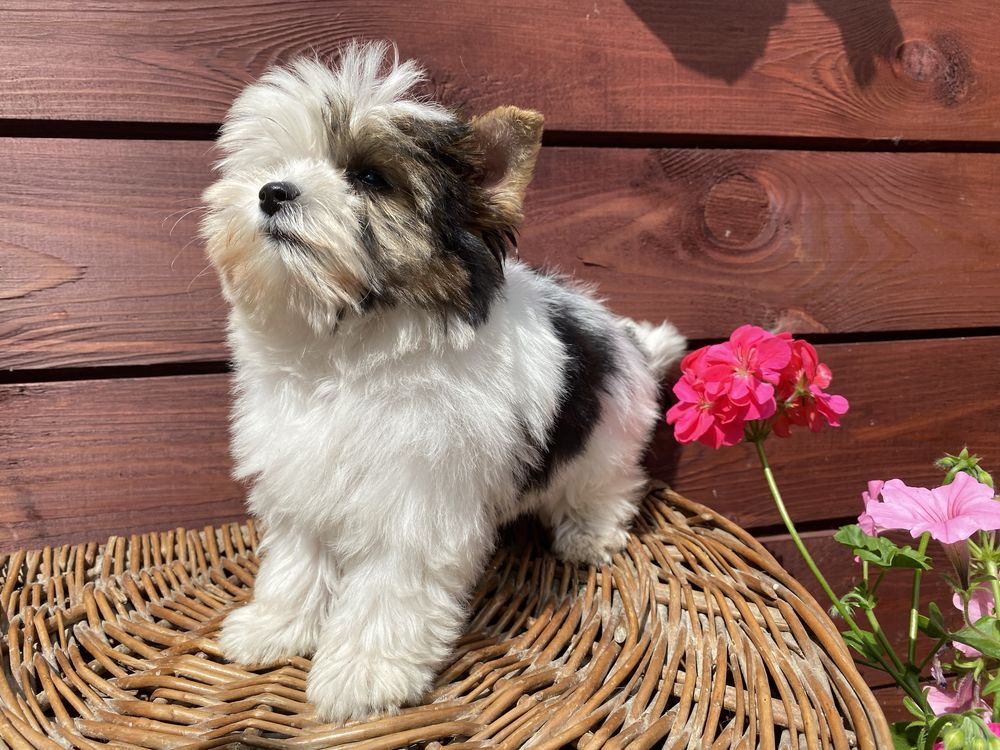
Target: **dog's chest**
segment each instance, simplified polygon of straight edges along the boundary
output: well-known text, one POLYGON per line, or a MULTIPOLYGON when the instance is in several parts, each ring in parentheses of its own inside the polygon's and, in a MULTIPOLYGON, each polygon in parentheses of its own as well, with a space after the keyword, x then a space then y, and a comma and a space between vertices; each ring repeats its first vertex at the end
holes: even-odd
POLYGON ((416 358, 357 377, 330 375, 312 378, 241 371, 234 412, 233 444, 238 476, 253 480, 260 490, 254 493, 252 510, 260 515, 275 510, 341 525, 354 513, 372 514, 374 497, 383 511, 422 501, 414 495, 425 494, 426 501, 479 487, 481 496, 507 491, 519 443, 523 442, 522 430, 512 411, 511 394, 486 373, 461 374, 416 358))

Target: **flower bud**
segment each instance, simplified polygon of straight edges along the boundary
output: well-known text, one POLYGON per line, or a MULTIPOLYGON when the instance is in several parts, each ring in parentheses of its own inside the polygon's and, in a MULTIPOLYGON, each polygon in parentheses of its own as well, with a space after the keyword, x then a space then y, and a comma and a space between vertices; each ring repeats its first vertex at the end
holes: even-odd
POLYGON ((943 750, 963 750, 967 747, 966 742, 966 734, 962 728, 955 728, 957 729, 945 730, 943 737, 943 750))
POLYGON ((934 464, 947 472, 943 484, 950 484, 958 472, 965 472, 980 482, 992 488, 995 486, 992 476, 979 465, 980 458, 974 455, 970 455, 966 447, 958 455, 946 454, 934 464))

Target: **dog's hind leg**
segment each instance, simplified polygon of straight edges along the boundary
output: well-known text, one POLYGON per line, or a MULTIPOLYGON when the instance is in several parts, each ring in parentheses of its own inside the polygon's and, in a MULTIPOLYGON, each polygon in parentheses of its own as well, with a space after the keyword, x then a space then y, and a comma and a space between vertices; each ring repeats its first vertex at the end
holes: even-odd
POLYGON ((592 467, 568 476, 559 489, 559 495, 550 495, 552 501, 543 506, 542 515, 552 529, 554 551, 560 558, 571 562, 601 564, 610 562, 612 555, 622 550, 626 544, 630 527, 647 481, 641 466, 608 465, 596 470, 592 467))

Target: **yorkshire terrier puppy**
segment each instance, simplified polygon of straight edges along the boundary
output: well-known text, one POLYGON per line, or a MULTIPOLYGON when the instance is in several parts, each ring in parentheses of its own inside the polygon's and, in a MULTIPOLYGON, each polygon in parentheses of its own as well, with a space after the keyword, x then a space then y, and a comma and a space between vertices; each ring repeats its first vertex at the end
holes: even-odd
POLYGON ((646 482, 640 460, 660 413, 657 388, 666 368, 682 354, 684 340, 669 323, 655 326, 614 316, 585 289, 507 258, 540 145, 543 118, 538 113, 505 106, 469 120, 411 93, 423 74, 413 61, 401 63, 386 45, 350 45, 332 69, 310 58, 270 71, 237 98, 220 133, 219 180, 203 194, 209 209, 201 230, 230 308, 228 336, 236 369, 232 432, 237 477, 252 482, 248 505, 265 529, 253 601, 227 616, 219 638, 227 659, 250 665, 297 655, 314 656, 306 691, 321 720, 361 718, 421 700, 463 629, 466 600, 492 551, 500 524, 533 511, 552 527, 554 551, 564 560, 600 564, 623 547, 646 482))

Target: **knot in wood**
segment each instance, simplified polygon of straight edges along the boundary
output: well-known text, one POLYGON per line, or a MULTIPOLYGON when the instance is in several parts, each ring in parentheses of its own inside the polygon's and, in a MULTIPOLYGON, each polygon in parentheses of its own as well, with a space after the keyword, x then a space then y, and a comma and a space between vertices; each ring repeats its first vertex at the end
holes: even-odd
POLYGON ((923 82, 937 79, 940 75, 945 63, 940 50, 932 43, 925 40, 913 40, 902 43, 897 51, 897 60, 900 72, 915 81, 923 82))
POLYGON ((704 226, 709 239, 718 246, 731 249, 755 249, 770 240, 774 232, 773 214, 770 196, 766 188, 755 179, 743 174, 733 174, 710 186, 704 202, 704 226))
POLYGON ((904 76, 914 81, 933 84, 932 91, 934 98, 946 106, 956 106, 969 97, 975 81, 975 76, 970 58, 961 39, 949 34, 936 34, 929 40, 912 40, 904 42, 897 50, 894 66, 897 75, 904 76))

